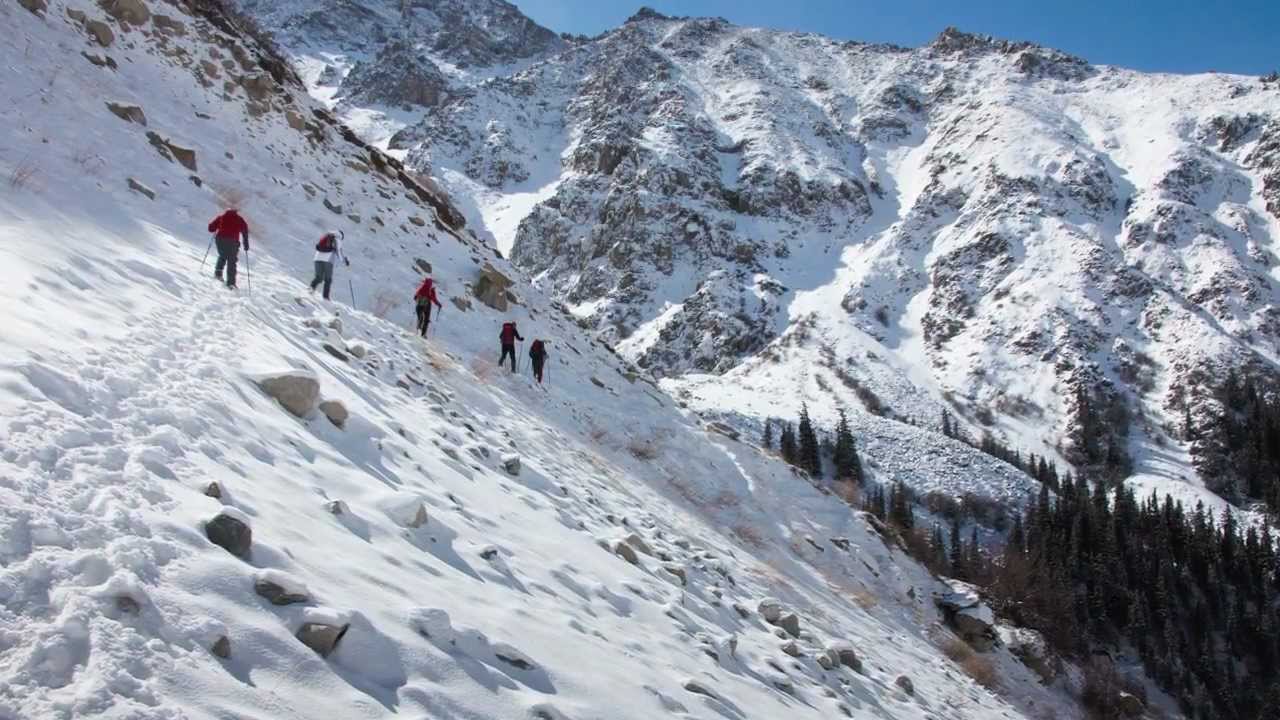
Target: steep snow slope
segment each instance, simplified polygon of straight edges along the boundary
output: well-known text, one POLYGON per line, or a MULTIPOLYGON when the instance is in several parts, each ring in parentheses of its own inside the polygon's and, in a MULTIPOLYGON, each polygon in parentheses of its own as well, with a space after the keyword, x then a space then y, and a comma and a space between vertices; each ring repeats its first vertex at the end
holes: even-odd
MULTIPOLYGON (((744 411, 717 399, 751 392, 805 399, 827 420, 839 404, 862 409, 869 388, 889 414, 937 425, 943 407, 959 415, 972 433, 992 432, 1016 447, 1080 463, 1078 391, 1099 392, 1129 406, 1136 471, 1154 481, 1193 477, 1178 431, 1187 387, 1221 367, 1247 364, 1275 373, 1277 357, 1276 246, 1280 233, 1280 92, 1254 78, 1221 75, 1167 76, 1092 65, 1050 49, 947 31, 926 47, 911 49, 839 42, 818 36, 739 27, 719 19, 670 18, 644 10, 621 27, 424 108, 422 118, 389 141, 413 164, 475 202, 464 209, 474 225, 621 352, 712 412, 744 411)), ((759 402, 749 414, 757 420, 776 411, 759 402)))
MULTIPOLYGON (((452 717, 459 718, 803 717, 962 718, 1069 716, 1070 672, 1047 688, 1003 647, 992 653, 1004 694, 997 697, 968 678, 935 647, 946 635, 931 599, 941 586, 843 505, 750 446, 706 431, 567 320, 540 292, 517 284, 518 304, 503 315, 467 298, 488 250, 451 222, 452 207, 332 126, 293 82, 223 15, 192 17, 184 4, 112 3, 117 20, 89 0, 54 1, 41 15, 7 3, 0 14, 15 42, 0 46, 0 64, 20 80, 3 85, 0 216, 0 520, 0 718, 452 717), (255 232, 239 292, 219 287, 201 262, 207 219, 232 200, 243 208, 255 232), (338 288, 352 278, 359 306, 377 308, 388 320, 307 294, 312 245, 322 227, 346 231, 353 268, 339 268, 338 288), (505 316, 519 320, 526 336, 550 338, 553 356, 549 387, 493 367, 497 325, 505 316), (315 410, 299 421, 255 384, 282 372, 314 377, 324 400, 341 402, 349 413, 340 429, 315 410), (448 304, 428 343, 405 332, 417 256, 428 258, 448 304), (220 512, 245 520, 253 529, 252 554, 243 562, 207 541, 203 525, 220 512), (335 651, 323 659, 293 638, 306 621, 350 624, 335 651), (770 594, 801 615, 795 645, 761 620, 756 606, 770 594), (276 607, 254 593, 260 579, 309 596, 301 603, 276 607), (819 663, 832 643, 855 647, 863 670, 819 663), (225 635, 229 658, 210 652, 225 635)), ((981 476, 993 465, 974 451, 951 449, 981 476)))

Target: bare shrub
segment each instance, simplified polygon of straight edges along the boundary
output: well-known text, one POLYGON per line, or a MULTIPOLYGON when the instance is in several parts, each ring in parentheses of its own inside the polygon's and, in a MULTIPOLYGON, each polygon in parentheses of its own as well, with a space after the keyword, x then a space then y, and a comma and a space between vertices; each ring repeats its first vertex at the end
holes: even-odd
POLYGON ((756 528, 746 525, 735 525, 732 529, 732 534, 744 543, 758 548, 764 546, 764 541, 762 536, 756 528))
POLYGON ((380 319, 385 319, 390 313, 393 310, 399 306, 402 300, 402 293, 395 292, 388 289, 379 289, 374 295, 372 299, 371 312, 374 316, 380 319))
POLYGON ((942 652, 955 663, 971 678, 976 682, 989 690, 996 691, 1000 686, 998 673, 994 664, 990 659, 976 652, 971 646, 949 632, 944 633, 940 632, 935 634, 934 641, 942 652))
POLYGON ((469 368, 474 377, 482 383, 487 384, 491 381, 495 366, 490 362, 480 357, 476 357, 469 363, 469 368))
POLYGON ((97 177, 106 166, 107 162, 103 157, 95 152, 93 146, 85 146, 78 150, 72 157, 73 162, 87 175, 93 176, 97 177))
POLYGON ((651 439, 632 438, 627 445, 627 449, 636 460, 651 461, 658 457, 659 453, 659 449, 655 441, 651 439))
POLYGON ((869 611, 880 604, 875 594, 865 590, 858 590, 851 593, 851 598, 859 607, 865 611, 869 611))
POLYGON ((8 182, 10 189, 14 191, 18 191, 30 187, 39 172, 39 167, 32 156, 27 156, 12 169, 8 182))
POLYGON ((832 483, 832 490, 835 495, 852 507, 860 507, 862 500, 862 489, 853 481, 840 480, 832 483))

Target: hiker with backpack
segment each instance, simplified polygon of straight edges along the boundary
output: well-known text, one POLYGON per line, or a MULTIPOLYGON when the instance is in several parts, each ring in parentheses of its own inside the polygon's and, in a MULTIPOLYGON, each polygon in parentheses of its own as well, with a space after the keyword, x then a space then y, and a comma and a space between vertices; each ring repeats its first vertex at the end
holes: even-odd
POLYGON ((240 216, 236 208, 230 208, 209 223, 208 231, 214 234, 218 254, 214 276, 219 281, 223 280, 224 267, 226 271, 226 287, 235 289, 236 284, 238 256, 241 245, 241 238, 243 238, 243 248, 247 256, 249 249, 249 228, 246 221, 240 216))
POLYGON ((535 339, 531 344, 531 348, 529 352, 529 356, 531 360, 533 373, 538 383, 541 384, 543 379, 543 369, 547 354, 545 347, 544 341, 540 339, 535 339))
POLYGON ((503 324, 499 337, 501 344, 502 352, 499 363, 500 367, 510 354, 512 373, 517 372, 516 366, 517 358, 515 347, 516 340, 523 342, 524 338, 519 335, 515 322, 507 322, 503 324))
POLYGON ((323 282, 323 298, 329 301, 331 287, 333 279, 333 268, 335 258, 341 258, 347 267, 351 266, 350 261, 342 250, 341 243, 345 237, 342 231, 327 232, 316 244, 316 252, 314 258, 315 276, 310 286, 312 293, 323 282))
POLYGON ((442 309, 442 305, 438 300, 432 277, 426 277, 414 295, 418 323, 417 328, 423 338, 427 338, 430 319, 430 308, 433 303, 438 309, 442 309))

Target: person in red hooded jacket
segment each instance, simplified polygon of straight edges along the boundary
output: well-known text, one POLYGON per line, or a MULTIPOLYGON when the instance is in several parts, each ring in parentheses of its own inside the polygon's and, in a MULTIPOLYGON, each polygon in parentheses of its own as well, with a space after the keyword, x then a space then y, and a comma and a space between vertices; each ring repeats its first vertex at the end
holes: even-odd
POLYGON ((430 307, 433 303, 439 310, 443 305, 439 302, 432 278, 426 277, 415 293, 416 310, 418 321, 417 327, 422 337, 427 337, 430 320, 430 307))
POLYGON ((230 208, 213 220, 208 226, 208 231, 214 234, 218 253, 214 276, 219 280, 223 279, 224 266, 226 270, 226 285, 231 288, 236 288, 236 280, 238 257, 242 238, 244 252, 249 253, 249 228, 245 220, 240 216, 235 208, 230 208))
POLYGON ((516 367, 517 358, 515 348, 515 344, 516 340, 523 342, 524 338, 519 335, 515 322, 505 322, 499 336, 502 348, 502 352, 499 363, 500 367, 510 354, 512 371, 513 373, 517 372, 516 367))

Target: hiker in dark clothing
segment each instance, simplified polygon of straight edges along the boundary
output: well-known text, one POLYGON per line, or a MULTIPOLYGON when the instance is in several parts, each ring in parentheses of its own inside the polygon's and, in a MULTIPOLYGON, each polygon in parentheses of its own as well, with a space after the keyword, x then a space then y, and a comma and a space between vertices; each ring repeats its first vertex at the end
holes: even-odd
POLYGON ((214 275, 217 280, 223 280, 224 267, 226 270, 226 285, 230 288, 236 288, 237 263, 242 237, 245 254, 249 253, 249 229, 247 224, 235 208, 231 208, 211 221, 207 230, 214 234, 218 254, 214 275))
POLYGON ((423 282, 415 293, 416 310, 418 321, 417 327, 422 337, 427 337, 430 320, 430 308, 433 303, 438 309, 443 308, 437 297, 432 278, 428 277, 423 282))
POLYGON ((518 340, 523 342, 524 338, 520 336, 517 330, 515 322, 504 322, 499 338, 500 337, 502 352, 499 363, 500 367, 510 354, 512 373, 516 372, 516 365, 517 359, 515 349, 515 342, 518 340))
POLYGON ((547 354, 543 340, 536 339, 532 342, 529 354, 532 364, 533 373, 538 383, 541 384, 543 379, 543 369, 547 354))

